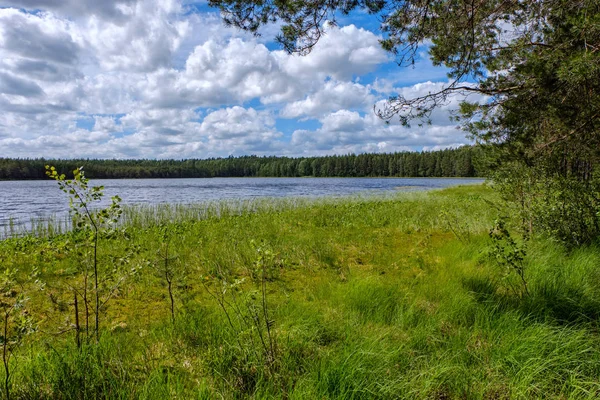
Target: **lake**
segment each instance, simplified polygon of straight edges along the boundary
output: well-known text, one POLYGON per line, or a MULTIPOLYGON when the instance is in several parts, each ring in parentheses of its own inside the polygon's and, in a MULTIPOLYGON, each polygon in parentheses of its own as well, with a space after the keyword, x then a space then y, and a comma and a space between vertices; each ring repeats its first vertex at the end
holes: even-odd
MULTIPOLYGON (((456 178, 211 178, 207 179, 146 179, 90 180, 91 185, 102 185, 106 188, 104 201, 107 205, 111 196, 119 195, 124 205, 168 203, 177 203, 184 204, 223 200, 244 200, 262 197, 307 197, 340 196, 398 191, 426 190, 460 185, 481 183, 484 179, 456 178)), ((33 220, 45 219, 55 216, 60 219, 68 214, 68 196, 58 188, 56 181, 0 181, 0 229, 9 225, 10 221, 17 225, 27 225, 33 220)))

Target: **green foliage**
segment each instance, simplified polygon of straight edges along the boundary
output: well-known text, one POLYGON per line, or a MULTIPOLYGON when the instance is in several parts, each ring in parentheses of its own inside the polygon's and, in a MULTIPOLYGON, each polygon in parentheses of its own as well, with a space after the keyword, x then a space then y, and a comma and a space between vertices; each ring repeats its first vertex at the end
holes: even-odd
POLYGON ((383 11, 387 1, 376 0, 346 1, 337 0, 325 2, 309 2, 287 1, 268 2, 260 1, 210 0, 209 5, 220 8, 225 23, 251 32, 256 34, 259 28, 263 25, 276 22, 282 20, 281 32, 276 39, 289 52, 307 53, 314 46, 321 36, 326 22, 334 24, 338 13, 347 14, 357 8, 361 8, 371 13, 383 11))
POLYGON ((271 284, 279 279, 283 263, 279 256, 268 246, 264 244, 258 245, 252 240, 251 245, 256 253, 256 258, 248 268, 248 277, 253 285, 247 286, 245 278, 235 278, 237 271, 233 270, 228 271, 220 270, 217 276, 202 276, 201 280, 207 293, 216 301, 227 320, 237 343, 236 350, 237 365, 233 371, 221 371, 225 374, 237 373, 235 380, 239 382, 239 390, 249 393, 255 390, 256 379, 267 379, 279 386, 284 393, 288 393, 290 380, 282 374, 279 345, 273 312, 268 300, 271 284))
POLYGON ((75 229, 80 230, 93 230, 95 235, 100 230, 109 228, 115 226, 122 212, 120 204, 121 200, 119 196, 112 196, 110 206, 99 210, 91 210, 92 204, 101 200, 104 195, 104 186, 89 186, 89 179, 86 177, 82 166, 72 171, 73 175, 73 179, 66 179, 66 174, 59 174, 55 167, 47 165, 45 167, 47 176, 57 181, 59 188, 69 196, 69 203, 74 222, 75 229))
MULTIPOLYGON (((59 188, 69 196, 70 210, 73 218, 75 247, 81 250, 80 255, 90 261, 84 260, 83 275, 79 288, 71 287, 74 297, 75 328, 77 346, 81 347, 80 334, 83 328, 89 335, 90 301, 88 297, 89 289, 89 276, 91 271, 93 279, 94 313, 94 325, 95 341, 99 342, 100 332, 100 318, 101 310, 130 273, 135 274, 138 269, 125 270, 125 274, 119 274, 118 264, 114 265, 104 281, 100 278, 98 254, 99 240, 100 236, 112 236, 122 212, 119 196, 112 196, 110 206, 96 210, 92 209, 93 203, 101 200, 103 196, 103 186, 89 186, 89 179, 86 178, 82 167, 73 170, 73 179, 66 179, 66 174, 59 174, 55 167, 47 165, 45 167, 47 176, 57 181, 59 188), (78 296, 82 298, 85 309, 85 327, 81 326, 79 322, 78 296), (106 296, 103 300, 101 291, 106 296)), ((122 264, 126 264, 127 257, 123 257, 122 264)))
MULTIPOLYGON (((58 175, 70 173, 74 169, 84 164, 87 176, 95 179, 108 178, 194 178, 221 177, 301 177, 305 176, 326 177, 354 177, 377 176, 420 177, 466 177, 481 176, 475 166, 478 149, 470 146, 465 146, 461 148, 427 152, 411 152, 337 155, 320 157, 300 157, 302 158, 245 156, 199 160, 194 159, 182 160, 52 160, 58 175)), ((45 179, 44 166, 50 161, 42 159, 9 159, 0 157, 0 180, 45 179)))
POLYGON ((155 265, 156 270, 163 276, 167 285, 167 290, 170 303, 170 310, 172 323, 175 324, 176 320, 176 309, 174 293, 174 279, 179 278, 182 282, 185 278, 185 269, 181 265, 175 266, 173 265, 173 261, 177 261, 177 257, 169 253, 172 238, 183 233, 180 226, 169 226, 165 224, 160 224, 158 227, 158 233, 161 247, 158 250, 159 261, 155 265))
POLYGON ((216 398, 365 399, 494 399, 513 398, 534 399, 595 398, 600 388, 600 341, 597 334, 600 314, 600 250, 594 246, 568 251, 537 235, 528 239, 526 256, 517 253, 522 247, 512 227, 520 223, 517 214, 495 233, 507 260, 525 266, 529 296, 523 296, 519 285, 514 292, 506 284, 520 279, 515 271, 481 255, 482 248, 490 244, 489 232, 501 204, 496 193, 482 185, 419 193, 401 193, 377 197, 259 201, 240 205, 182 206, 163 206, 126 211, 129 217, 113 235, 101 236, 100 277, 115 267, 140 271, 121 285, 102 314, 102 329, 98 342, 75 344, 65 321, 73 322, 73 292, 62 289, 80 289, 87 259, 80 258, 74 245, 79 236, 73 233, 50 238, 31 236, 0 241, 0 263, 18 272, 16 289, 28 297, 27 309, 39 326, 35 335, 26 336, 12 357, 12 394, 13 398, 58 399, 83 398, 112 399, 216 398), (166 243, 177 309, 176 324, 172 323, 163 273, 166 243), (449 231, 448 222, 460 221, 459 238, 449 231), (271 330, 274 346, 271 352, 267 328, 271 330), (37 290, 37 281, 46 283, 43 291, 37 290), (449 220, 439 217, 443 210, 449 220))
POLYGON ((282 24, 278 39, 289 52, 307 53, 327 30, 326 20, 334 24, 340 13, 365 12, 376 14, 383 34, 382 47, 396 56, 400 66, 410 66, 420 59, 424 45, 433 64, 447 68, 450 81, 443 89, 414 98, 393 95, 385 105, 375 110, 384 121, 397 117, 404 126, 415 120, 428 123, 432 110, 449 103, 453 95, 464 98, 457 117, 471 136, 490 150, 490 169, 502 183, 507 198, 516 197, 527 221, 530 235, 534 231, 547 234, 571 247, 592 243, 600 236, 600 226, 597 215, 600 210, 599 181, 600 145, 600 3, 596 0, 564 1, 447 0, 369 1, 330 1, 324 2, 211 0, 209 4, 220 9, 225 23, 257 34, 259 26, 278 21, 282 24), (471 94, 481 95, 474 99, 471 94))
MULTIPOLYGON (((600 44, 600 33, 597 22, 600 17, 600 8, 597 2, 584 1, 575 3, 561 2, 543 4, 540 8, 540 21, 538 45, 520 47, 518 51, 497 56, 506 65, 520 59, 518 67, 507 77, 493 76, 486 78, 484 84, 493 88, 511 86, 518 88, 497 97, 497 107, 478 108, 480 115, 468 113, 476 118, 468 127, 473 135, 489 143, 495 143, 490 152, 489 168, 494 171, 493 178, 498 181, 505 197, 513 200, 526 222, 529 233, 547 234, 570 247, 593 243, 599 236, 600 230, 597 214, 600 208, 598 165, 600 161, 600 136, 598 132, 598 121, 600 117, 600 84, 596 74, 600 59, 598 53, 590 48, 600 44)), ((523 46, 523 42, 532 41, 531 37, 525 37, 516 43, 523 46)))
POLYGON ((0 278, 0 316, 2 331, 0 334, 0 345, 2 348, 2 359, 4 367, 4 394, 7 400, 11 398, 11 358, 21 344, 24 337, 29 334, 35 331, 35 325, 32 317, 26 307, 28 299, 24 291, 20 290, 17 278, 17 271, 6 267, 0 278))
POLYGON ((507 202, 510 212, 519 216, 517 226, 527 236, 538 234, 549 236, 558 242, 571 248, 592 243, 600 236, 600 219, 599 215, 600 207, 600 180, 594 177, 588 180, 582 180, 572 177, 566 177, 555 174, 548 176, 543 165, 536 165, 529 167, 519 162, 510 162, 497 167, 493 175, 494 185, 501 195, 507 202))
POLYGON ((516 273, 520 279, 524 293, 529 294, 525 277, 525 268, 524 263, 526 252, 524 244, 518 244, 510 234, 503 219, 497 219, 494 224, 493 228, 490 230, 489 235, 492 241, 492 247, 489 254, 494 260, 496 264, 505 269, 507 274, 516 273))

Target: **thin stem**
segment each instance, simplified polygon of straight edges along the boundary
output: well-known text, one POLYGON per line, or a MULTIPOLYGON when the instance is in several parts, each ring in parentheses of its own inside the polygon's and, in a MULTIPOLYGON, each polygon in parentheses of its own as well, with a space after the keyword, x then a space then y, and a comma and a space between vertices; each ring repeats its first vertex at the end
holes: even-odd
POLYGON ((262 268, 262 297, 263 317, 265 321, 270 351, 270 362, 273 362, 275 357, 274 347, 273 340, 270 327, 271 323, 269 319, 268 312, 266 294, 266 267, 264 262, 262 268))
POLYGON ((89 221, 93 228, 94 234, 94 252, 93 267, 94 273, 95 305, 95 335, 96 343, 100 342, 99 341, 99 310, 100 306, 99 291, 98 274, 97 261, 98 233, 99 229, 87 205, 87 203, 82 197, 74 186, 70 184, 65 184, 71 189, 72 189, 75 196, 79 201, 84 210, 89 221))
POLYGON ((84 280, 84 286, 83 297, 85 309, 85 323, 86 339, 89 340, 89 303, 87 293, 88 295, 88 286, 89 268, 88 264, 86 261, 86 266, 84 280))
POLYGON ((95 333, 96 343, 100 342, 99 341, 99 310, 100 306, 99 291, 98 277, 97 258, 98 236, 98 231, 96 226, 94 223, 94 259, 93 263, 95 286, 95 333))
POLYGON ((10 373, 9 364, 8 333, 8 328, 9 322, 10 310, 5 312, 4 325, 4 329, 3 352, 3 361, 5 372, 5 380, 4 384, 5 388, 6 399, 10 400, 10 373))
POLYGON ((208 294, 215 299, 220 307, 223 311, 227 319, 229 324, 232 329, 241 350, 243 347, 239 337, 239 330, 235 328, 235 327, 225 305, 223 300, 209 289, 205 282, 201 280, 201 282, 208 294))
POLYGON ((168 261, 168 241, 165 246, 165 254, 164 265, 165 277, 168 284, 168 291, 170 298, 170 303, 171 317, 173 325, 175 325, 175 314, 174 305, 175 307, 174 297, 172 291, 172 277, 169 272, 168 261))
POLYGON ((76 339, 76 344, 78 349, 81 349, 80 330, 79 314, 78 301, 77 292, 74 290, 74 303, 75 319, 76 339))

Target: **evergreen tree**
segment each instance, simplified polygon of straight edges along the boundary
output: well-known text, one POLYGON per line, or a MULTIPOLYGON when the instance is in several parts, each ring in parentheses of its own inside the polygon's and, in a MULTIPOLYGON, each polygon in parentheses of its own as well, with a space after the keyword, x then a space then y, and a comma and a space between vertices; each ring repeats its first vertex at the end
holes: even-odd
MULTIPOLYGON (((403 153, 368 154, 301 158, 244 156, 237 158, 231 157, 219 159, 193 160, 77 160, 16 159, 0 158, 0 180, 45 179, 44 166, 49 163, 55 166, 60 173, 68 174, 79 166, 84 166, 88 177, 96 179, 105 178, 188 178, 278 176, 290 177, 303 176, 337 176, 341 177, 376 176, 417 176, 416 172, 403 167, 404 160, 409 158, 418 162, 426 158, 431 162, 439 157, 440 152, 426 153, 403 153)), ((468 146, 459 149, 442 151, 452 173, 437 174, 436 168, 430 168, 423 171, 422 176, 477 176, 478 173, 472 163, 471 153, 475 153, 475 148, 468 146), (458 175, 452 171, 463 171, 458 175)))

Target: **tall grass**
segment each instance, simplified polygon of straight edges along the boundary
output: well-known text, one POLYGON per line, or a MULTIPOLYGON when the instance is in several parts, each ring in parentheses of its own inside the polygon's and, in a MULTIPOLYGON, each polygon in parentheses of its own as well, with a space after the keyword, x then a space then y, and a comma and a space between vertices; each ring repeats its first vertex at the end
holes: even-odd
POLYGON ((100 242, 100 265, 106 272, 120 268, 137 270, 108 305, 99 344, 88 343, 77 350, 70 325, 73 319, 65 284, 77 279, 78 258, 69 233, 47 237, 16 238, 0 242, 0 260, 5 267, 20 269, 24 279, 34 266, 40 271, 39 279, 47 283, 46 290, 31 292, 32 311, 40 325, 14 360, 14 398, 52 398, 161 399, 165 398, 412 399, 594 399, 600 394, 600 340, 597 329, 600 306, 600 250, 593 246, 570 253, 541 237, 530 240, 525 264, 530 296, 522 297, 510 290, 510 276, 490 261, 488 231, 501 211, 493 193, 484 187, 465 187, 432 192, 368 198, 244 202, 195 206, 152 206, 126 210, 123 229, 100 242), (232 286, 242 308, 260 292, 251 275, 258 259, 257 244, 269 249, 277 256, 276 270, 266 283, 272 327, 277 338, 277 360, 267 367, 257 347, 257 327, 242 321, 247 312, 230 314, 236 329, 206 288, 241 282, 232 286), (169 249, 177 317, 172 325, 166 282, 153 266, 160 262, 161 234, 157 224, 167 224, 174 233, 169 249))

